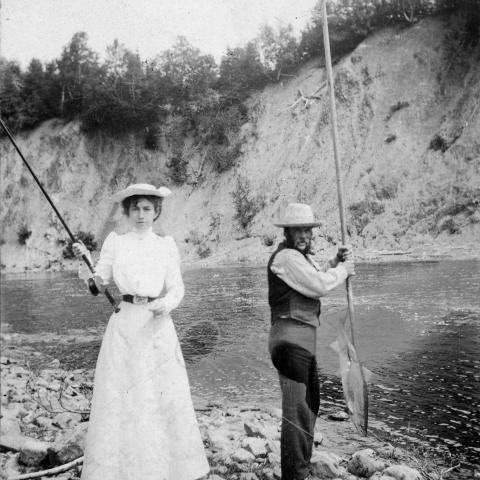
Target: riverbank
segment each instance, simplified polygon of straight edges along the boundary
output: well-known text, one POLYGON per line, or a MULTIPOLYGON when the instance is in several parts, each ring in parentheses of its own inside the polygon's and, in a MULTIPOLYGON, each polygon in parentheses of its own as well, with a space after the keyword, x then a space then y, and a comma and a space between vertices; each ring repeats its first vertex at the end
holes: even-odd
MULTIPOLYGON (((3 479, 26 478, 19 475, 57 468, 57 472, 50 477, 64 480, 80 478, 81 462, 74 461, 82 457, 85 434, 87 429, 94 371, 88 369, 64 370, 56 359, 44 368, 35 370, 24 362, 25 354, 20 346, 8 345, 3 339, 1 365, 2 394, 1 447, 0 463, 3 479), (73 463, 67 472, 58 472, 59 466, 73 463)), ((281 413, 280 409, 258 405, 238 405, 222 403, 207 403, 198 398, 194 398, 198 421, 212 473, 211 480, 272 480, 280 478, 280 435, 281 413)), ((359 478, 371 478, 387 480, 446 479, 453 470, 419 454, 422 449, 418 448, 415 454, 381 441, 376 434, 363 437, 358 434, 344 412, 322 408, 315 430, 315 446, 312 465, 319 478, 340 478, 352 480, 359 478)), ((382 427, 373 420, 375 432, 382 427)))
MULTIPOLYGON (((426 262, 446 260, 464 260, 475 259, 480 260, 480 244, 474 241, 458 244, 451 238, 436 242, 425 242, 405 249, 371 248, 354 247, 355 261, 359 263, 413 262, 426 262)), ((267 260, 276 248, 278 243, 266 246, 260 237, 251 237, 215 246, 213 253, 200 257, 196 249, 186 248, 182 251, 182 265, 184 269, 217 267, 235 265, 258 267, 265 266, 267 260)), ((5 244, 0 247, 2 261, 0 268, 2 274, 33 272, 44 272, 73 271, 78 269, 79 262, 75 260, 65 259, 58 255, 38 251, 34 247, 5 244)), ((316 257, 320 263, 336 253, 336 246, 325 246, 316 248, 316 257)), ((94 252, 94 257, 98 256, 98 252, 94 252)))

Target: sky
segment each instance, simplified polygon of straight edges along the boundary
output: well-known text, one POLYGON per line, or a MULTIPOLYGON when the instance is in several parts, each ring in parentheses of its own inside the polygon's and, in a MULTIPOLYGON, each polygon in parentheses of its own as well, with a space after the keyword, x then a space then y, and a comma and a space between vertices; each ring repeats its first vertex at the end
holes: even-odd
POLYGON ((318 0, 1 0, 0 25, 0 54, 10 60, 18 60, 24 69, 33 57, 45 62, 59 57, 63 47, 69 42, 75 32, 84 31, 88 34, 88 45, 103 58, 107 47, 116 38, 130 50, 139 52, 142 59, 148 59, 169 48, 179 34, 185 36, 191 44, 205 53, 213 54, 218 63, 226 48, 242 45, 256 36, 261 25, 266 23, 274 27, 280 24, 292 24, 297 34, 311 18, 313 8, 318 0))

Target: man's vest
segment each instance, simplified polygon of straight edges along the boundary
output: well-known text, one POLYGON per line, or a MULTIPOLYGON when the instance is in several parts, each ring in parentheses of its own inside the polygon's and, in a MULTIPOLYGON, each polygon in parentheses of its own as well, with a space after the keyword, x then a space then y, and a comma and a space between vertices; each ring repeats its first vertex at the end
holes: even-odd
MULTIPOLYGON (((272 323, 279 318, 289 318, 317 327, 319 326, 319 318, 321 310, 321 304, 319 300, 307 297, 292 288, 271 271, 271 266, 276 255, 282 250, 286 248, 282 243, 278 248, 271 256, 268 263, 268 275, 269 303, 271 310, 271 319, 272 323)), ((304 262, 308 262, 307 257, 304 262)))

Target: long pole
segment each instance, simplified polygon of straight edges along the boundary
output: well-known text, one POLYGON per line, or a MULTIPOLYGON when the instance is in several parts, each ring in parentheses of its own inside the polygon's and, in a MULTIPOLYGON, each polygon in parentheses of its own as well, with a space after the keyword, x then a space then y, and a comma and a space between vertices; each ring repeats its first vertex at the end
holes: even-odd
MULTIPOLYGON (((338 137, 337 118, 334 91, 334 85, 330 47, 326 4, 327 0, 322 0, 322 11, 323 33, 325 56, 325 61, 329 86, 331 114, 332 134, 334 153, 339 212, 341 228, 341 235, 342 243, 346 245, 347 239, 347 235, 343 195, 343 187, 341 177, 341 165, 338 144, 338 137)), ((360 416, 361 422, 353 420, 355 425, 366 437, 368 425, 368 389, 363 369, 357 354, 355 353, 358 369, 361 379, 361 392, 356 391, 361 395, 363 406, 363 415, 360 416)), ((351 342, 354 351, 354 331, 353 329, 354 317, 353 295, 351 283, 349 278, 346 279, 346 289, 351 335, 351 342)), ((356 403, 361 402, 357 398, 356 403)), ((350 358, 351 362, 354 359, 350 358)))
MULTIPOLYGON (((25 158, 14 139, 13 136, 6 125, 0 117, 0 125, 20 156, 28 170, 29 170, 34 179, 59 219, 70 238, 72 242, 76 242, 77 240, 71 231, 41 183, 28 163, 25 158)), ((107 298, 116 311, 118 310, 116 302, 110 292, 106 289, 104 293, 107 298)), ((94 267, 86 255, 82 255, 82 258, 91 272, 95 273, 94 267)))
MULTIPOLYGON (((338 140, 337 116, 334 92, 334 85, 330 47, 329 35, 326 5, 326 0, 322 0, 322 7, 323 37, 324 43, 325 57, 325 61, 329 86, 331 114, 332 135, 334 154, 339 213, 340 217, 341 233, 341 240, 344 245, 347 241, 347 234, 345 218, 345 212, 343 196, 343 188, 341 176, 341 163, 339 153, 338 140)), ((353 324, 355 316, 353 301, 353 296, 351 282, 347 277, 346 284, 347 299, 349 315, 352 345, 354 345, 354 335, 353 324)))

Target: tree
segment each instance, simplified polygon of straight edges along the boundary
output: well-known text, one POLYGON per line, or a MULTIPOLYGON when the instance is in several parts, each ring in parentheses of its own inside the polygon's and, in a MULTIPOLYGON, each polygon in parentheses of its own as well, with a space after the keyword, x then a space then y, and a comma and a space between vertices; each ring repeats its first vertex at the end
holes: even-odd
POLYGON ((98 83, 100 70, 98 63, 98 55, 87 46, 88 37, 85 32, 77 32, 73 36, 71 41, 63 49, 61 57, 57 62, 58 71, 61 88, 60 116, 70 118, 81 113, 85 106, 85 93, 92 83, 98 83))
POLYGON ((298 64, 300 58, 299 54, 298 43, 293 34, 293 28, 291 25, 279 27, 278 32, 275 32, 273 28, 267 25, 263 25, 257 38, 257 45, 265 67, 270 77, 274 80, 278 81, 283 74, 287 74, 293 70, 298 64))
POLYGON ((241 101, 246 97, 251 90, 262 88, 267 83, 268 79, 265 67, 261 60, 259 52, 254 42, 250 42, 244 47, 238 47, 234 49, 227 49, 226 55, 222 58, 220 66, 220 73, 218 85, 221 91, 241 101))
POLYGON ((173 96, 172 101, 175 104, 180 104, 193 98, 197 97, 211 87, 216 80, 217 74, 217 67, 212 55, 202 55, 199 49, 192 46, 185 37, 179 36, 171 49, 164 52, 156 58, 156 67, 163 75, 169 79, 175 88, 172 92, 173 96))
POLYGON ((21 93, 23 88, 24 81, 20 66, 17 62, 11 61, 7 61, 0 57, 0 112, 3 118, 13 131, 22 128, 20 116, 20 112, 22 107, 22 97, 21 93))
POLYGON ((56 78, 51 68, 45 70, 42 63, 37 59, 32 59, 24 76, 23 88, 21 94, 22 98, 21 117, 22 128, 31 128, 43 121, 53 117, 58 113, 52 100, 52 95, 59 93, 59 86, 56 78))

